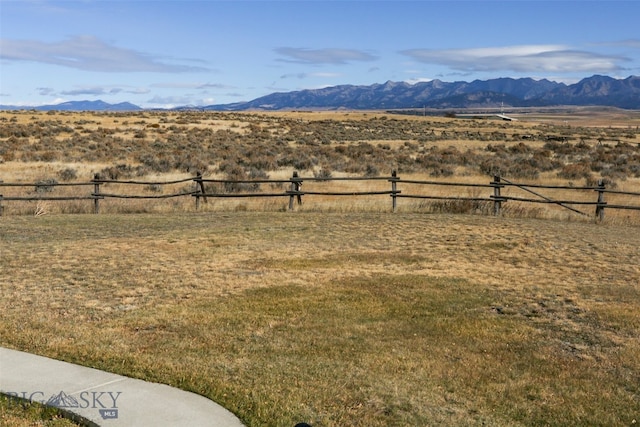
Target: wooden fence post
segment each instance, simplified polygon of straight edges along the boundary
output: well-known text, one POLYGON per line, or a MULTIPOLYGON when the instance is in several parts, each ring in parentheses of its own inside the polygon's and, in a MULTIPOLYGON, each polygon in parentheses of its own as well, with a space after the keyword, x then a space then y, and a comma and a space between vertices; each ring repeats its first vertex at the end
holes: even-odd
POLYGON ((94 191, 92 195, 94 198, 94 214, 99 214, 100 210, 99 210, 100 188, 100 183, 95 181, 97 181, 100 179, 100 175, 95 173, 94 178, 94 191))
POLYGON ((195 196, 195 207, 196 211, 199 210, 200 204, 200 193, 201 191, 199 186, 198 179, 201 177, 200 172, 197 172, 196 177, 194 180, 195 182, 195 190, 196 192, 194 196, 195 196))
POLYGON ((397 205, 397 195, 396 197, 397 191, 397 172, 396 170, 392 170, 391 178, 392 190, 391 188, 392 194, 392 212, 396 213, 397 205))
MULTIPOLYGON (((291 180, 291 191, 294 192, 299 192, 301 187, 302 183, 298 178, 299 178, 298 172, 294 170, 291 180)), ((294 204, 294 194, 290 194, 289 205, 289 211, 293 210, 294 204)), ((302 205, 302 202, 301 195, 297 193, 297 197, 298 205, 302 205)))
POLYGON ((604 221, 604 213, 606 202, 604 198, 604 192, 605 188, 604 179, 600 179, 598 182, 598 196, 596 208, 596 218, 600 221, 604 221))
POLYGON ((198 171, 194 180, 196 183, 196 191, 200 192, 195 194, 196 202, 196 210, 200 209, 199 208, 200 202, 200 197, 203 197, 204 202, 207 203, 206 193, 205 190, 204 183, 202 180, 202 173, 198 171))
POLYGON ((500 175, 494 175, 494 180, 490 183, 494 188, 494 192, 493 196, 494 200, 494 207, 493 212, 495 216, 499 216, 501 212, 501 201, 502 203, 501 194, 501 189, 503 186, 500 181, 500 175))

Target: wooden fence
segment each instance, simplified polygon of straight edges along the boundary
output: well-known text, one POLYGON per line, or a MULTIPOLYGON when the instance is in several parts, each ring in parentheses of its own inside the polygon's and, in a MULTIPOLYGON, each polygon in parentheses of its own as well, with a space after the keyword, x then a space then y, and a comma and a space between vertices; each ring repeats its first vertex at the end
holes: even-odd
POLYGON ((555 186, 511 182, 504 177, 496 176, 488 184, 475 184, 459 182, 426 181, 401 179, 394 170, 390 176, 382 177, 300 177, 296 171, 289 179, 252 179, 244 180, 210 179, 205 178, 199 173, 194 177, 171 181, 134 181, 101 179, 97 174, 91 182, 67 183, 58 183, 54 181, 45 181, 34 183, 8 183, 0 180, 0 189, 11 187, 35 188, 35 194, 0 196, 0 217, 3 213, 4 203, 16 201, 54 201, 87 200, 93 204, 93 213, 100 214, 100 202, 105 199, 163 199, 189 197, 194 198, 196 210, 200 209, 202 203, 214 198, 288 198, 288 210, 294 210, 296 205, 302 205, 303 197, 307 200, 316 196, 344 196, 352 198, 366 196, 389 196, 391 201, 390 210, 395 212, 398 205, 398 199, 419 199, 435 201, 472 202, 490 204, 494 215, 500 215, 504 204, 510 201, 550 204, 558 206, 583 216, 594 216, 600 220, 604 219, 606 209, 640 210, 640 205, 612 204, 605 200, 607 194, 640 197, 640 193, 607 189, 602 180, 596 187, 555 186), (302 189, 303 183, 313 182, 327 184, 340 181, 387 182, 388 190, 366 191, 319 191, 302 189), (191 183, 190 189, 168 194, 122 194, 107 192, 109 186, 115 184, 138 187, 162 186, 191 183), (477 196, 460 196, 427 194, 424 189, 434 187, 458 187, 477 192, 486 189, 489 194, 485 197, 477 196), (560 200, 543 195, 543 190, 561 190, 594 194, 593 200, 560 200), (51 194, 56 187, 89 187, 93 190, 89 194, 56 196, 51 194), (258 190, 261 183, 288 188, 280 191, 267 192, 258 190), (505 188, 517 189, 529 197, 507 194, 505 188), (584 207, 591 207, 592 213, 585 212, 584 207), (416 187, 423 191, 415 191, 416 187))

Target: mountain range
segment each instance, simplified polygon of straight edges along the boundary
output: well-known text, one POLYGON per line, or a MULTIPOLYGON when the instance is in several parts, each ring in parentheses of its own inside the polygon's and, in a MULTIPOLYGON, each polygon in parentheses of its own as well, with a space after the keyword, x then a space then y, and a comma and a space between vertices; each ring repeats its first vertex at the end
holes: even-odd
POLYGON ((83 101, 70 101, 52 105, 32 106, 34 107, 23 106, 0 105, 0 110, 27 110, 50 111, 133 111, 142 110, 142 108, 133 104, 126 102, 115 104, 111 104, 101 100, 91 101, 85 100, 83 101))
MULTIPOLYGON (((174 108, 178 110, 189 110, 234 111, 257 110, 272 111, 301 109, 346 110, 375 110, 429 108, 444 109, 467 108, 524 107, 566 106, 606 106, 627 109, 640 109, 640 77, 634 75, 624 79, 617 79, 607 76, 595 75, 570 85, 546 80, 535 80, 531 78, 501 78, 486 80, 447 82, 436 80, 412 84, 404 82, 389 82, 365 86, 345 85, 297 91, 274 93, 246 102, 195 107, 189 106, 174 108)), ((35 107, 18 107, 23 109, 48 110, 134 111, 143 109, 131 103, 108 104, 102 101, 71 101, 60 104, 35 107)), ((0 105, 0 109, 17 109, 17 107, 0 105)))

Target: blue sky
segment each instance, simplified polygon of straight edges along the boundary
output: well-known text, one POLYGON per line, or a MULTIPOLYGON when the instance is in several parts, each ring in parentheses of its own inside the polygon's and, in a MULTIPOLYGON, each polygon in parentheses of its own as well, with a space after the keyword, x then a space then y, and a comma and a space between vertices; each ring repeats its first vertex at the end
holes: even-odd
POLYGON ((451 81, 512 77, 544 78, 571 83, 598 73, 619 78, 640 74, 640 1, 385 1, 299 0, 295 1, 137 0, 0 0, 0 105, 42 105, 74 100, 102 100, 112 103, 127 101, 143 107, 223 104, 251 100, 266 94, 347 84, 362 85, 392 81, 415 82, 436 79, 451 81))

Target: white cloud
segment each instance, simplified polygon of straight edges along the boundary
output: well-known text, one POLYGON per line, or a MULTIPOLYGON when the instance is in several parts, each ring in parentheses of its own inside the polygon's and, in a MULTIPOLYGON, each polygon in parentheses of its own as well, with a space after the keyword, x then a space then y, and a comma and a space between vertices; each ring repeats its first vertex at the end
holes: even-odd
POLYGON ((339 73, 325 72, 315 72, 313 73, 299 73, 285 74, 280 76, 280 79, 286 79, 295 78, 299 79, 316 78, 338 78, 343 75, 339 73))
POLYGON ((46 87, 38 87, 40 88, 36 88, 36 89, 40 95, 44 96, 48 96, 52 95, 56 93, 55 89, 46 87))
POLYGON ((79 88, 65 91, 61 91, 60 94, 68 96, 88 95, 93 96, 98 96, 107 94, 109 92, 105 88, 99 87, 86 87, 84 88, 79 88))
POLYGON ((218 89, 230 89, 234 87, 222 84, 212 83, 185 82, 170 82, 168 83, 158 83, 151 85, 152 87, 174 89, 193 89, 197 90, 218 89))
POLYGON ((189 95, 176 95, 174 96, 155 96, 147 101, 147 105, 159 108, 172 108, 189 105, 194 106, 201 106, 210 105, 215 102, 214 98, 209 97, 205 98, 189 95))
POLYGON ((348 49, 329 48, 323 49, 310 49, 302 48, 283 47, 275 49, 276 53, 287 58, 280 61, 308 64, 334 64, 341 65, 356 61, 375 61, 377 57, 363 51, 348 49))
POLYGON ((155 104, 185 104, 190 102, 191 98, 184 96, 155 96, 147 101, 150 103, 155 104))
POLYGON ((593 44, 596 46, 609 46, 622 47, 640 49, 640 39, 627 39, 625 40, 610 42, 599 43, 593 44))
POLYGON ((305 79, 309 77, 309 74, 307 73, 291 73, 289 74, 284 74, 280 76, 280 79, 289 79, 294 78, 301 79, 305 79))
POLYGON ((174 73, 192 71, 205 71, 205 68, 163 62, 151 55, 133 50, 118 47, 108 44, 93 36, 75 36, 60 42, 49 43, 33 40, 22 40, 0 39, 0 59, 14 61, 27 61, 51 64, 88 71, 105 72, 149 72, 174 73))
POLYGON ((323 72, 318 72, 316 73, 310 73, 310 76, 316 78, 338 78, 342 76, 343 75, 339 73, 323 72))
POLYGON ((90 95, 90 96, 113 95, 122 93, 138 95, 149 93, 149 90, 145 88, 139 88, 124 86, 115 86, 109 85, 103 86, 97 85, 95 86, 81 86, 70 90, 60 91, 60 94, 68 96, 90 95))
POLYGON ((470 49, 446 49, 442 50, 426 49, 414 49, 402 51, 401 53, 423 63, 443 65, 455 70, 467 72, 492 71, 502 71, 506 70, 527 73, 551 72, 555 73, 576 72, 610 72, 622 69, 620 63, 628 60, 628 58, 612 55, 604 55, 592 52, 575 50, 563 45, 521 45, 517 46, 494 47, 470 49))

